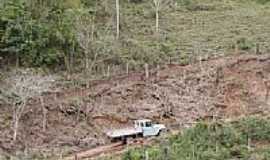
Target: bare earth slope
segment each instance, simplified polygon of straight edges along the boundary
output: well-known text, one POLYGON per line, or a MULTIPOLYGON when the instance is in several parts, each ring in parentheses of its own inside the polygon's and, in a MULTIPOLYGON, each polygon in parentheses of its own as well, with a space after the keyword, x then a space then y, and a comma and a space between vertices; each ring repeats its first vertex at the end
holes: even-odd
POLYGON ((29 151, 33 153, 39 150, 49 153, 58 153, 65 148, 70 151, 94 147, 107 142, 103 132, 112 128, 117 128, 128 125, 135 119, 142 118, 149 118, 161 123, 165 123, 170 129, 179 129, 190 126, 195 122, 202 119, 217 118, 224 118, 228 119, 251 114, 255 114, 268 115, 270 111, 268 93, 268 88, 270 89, 270 55, 252 55, 242 54, 208 60, 185 66, 171 65, 166 66, 158 71, 151 71, 150 77, 146 79, 143 73, 135 73, 128 76, 121 76, 113 78, 110 80, 91 82, 91 87, 87 89, 74 89, 64 90, 56 95, 52 94, 46 96, 46 107, 48 111, 48 120, 46 133, 42 131, 42 111, 39 102, 34 100, 29 104, 20 122, 18 142, 12 143, 12 131, 10 126, 12 119, 12 107, 5 105, 1 105, 0 120, 0 152, 4 153, 15 154, 15 151, 29 151))

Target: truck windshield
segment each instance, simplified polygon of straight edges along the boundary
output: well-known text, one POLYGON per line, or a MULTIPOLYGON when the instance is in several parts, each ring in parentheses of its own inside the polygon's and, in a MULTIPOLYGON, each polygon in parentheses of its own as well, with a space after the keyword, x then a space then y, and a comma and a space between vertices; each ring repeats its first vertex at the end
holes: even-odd
POLYGON ((150 122, 146 122, 145 126, 147 127, 151 127, 152 125, 152 123, 150 122))

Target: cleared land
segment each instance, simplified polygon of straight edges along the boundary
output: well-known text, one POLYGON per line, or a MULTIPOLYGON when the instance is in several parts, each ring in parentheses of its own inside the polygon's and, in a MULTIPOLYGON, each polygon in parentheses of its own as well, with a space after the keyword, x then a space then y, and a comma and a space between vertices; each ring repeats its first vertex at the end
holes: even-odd
POLYGON ((230 119, 257 114, 264 116, 269 115, 269 102, 267 92, 269 81, 269 75, 270 55, 249 55, 243 54, 214 59, 186 66, 172 65, 166 66, 161 70, 151 72, 150 77, 145 79, 144 73, 135 73, 128 76, 118 77, 103 81, 93 82, 90 88, 86 89, 74 89, 62 90, 56 95, 48 95, 45 100, 48 111, 48 127, 46 132, 42 132, 42 110, 38 101, 33 101, 28 106, 21 120, 19 131, 19 138, 17 143, 12 143, 12 131, 10 125, 12 118, 12 108, 8 106, 2 106, 3 109, 0 115, 1 119, 1 148, 3 153, 8 153, 12 154, 16 151, 22 151, 26 149, 33 153, 36 150, 41 151, 45 154, 59 154, 59 150, 72 152, 78 150, 90 148, 107 143, 104 134, 109 128, 117 128, 125 126, 132 122, 132 120, 142 118, 149 118, 159 122, 164 123, 171 129, 182 129, 190 126, 199 120, 216 119, 230 119))

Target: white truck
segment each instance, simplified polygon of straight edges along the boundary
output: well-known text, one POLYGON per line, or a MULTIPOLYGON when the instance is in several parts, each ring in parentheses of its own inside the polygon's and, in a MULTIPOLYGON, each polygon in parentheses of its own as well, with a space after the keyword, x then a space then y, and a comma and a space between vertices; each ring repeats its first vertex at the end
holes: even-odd
POLYGON ((144 137, 151 136, 157 136, 166 131, 166 129, 165 125, 161 124, 153 124, 151 120, 147 119, 141 119, 143 120, 138 120, 134 121, 134 127, 126 128, 109 131, 105 134, 111 139, 111 141, 125 140, 128 138, 144 137))

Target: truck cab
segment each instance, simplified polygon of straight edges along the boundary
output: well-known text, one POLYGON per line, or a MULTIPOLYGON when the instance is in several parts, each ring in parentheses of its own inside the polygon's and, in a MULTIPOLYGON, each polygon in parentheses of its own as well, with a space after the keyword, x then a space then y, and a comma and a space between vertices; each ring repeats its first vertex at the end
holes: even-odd
POLYGON ((143 119, 141 120, 137 120, 133 123, 136 123, 134 124, 135 128, 141 129, 142 131, 142 133, 143 137, 152 136, 157 136, 166 129, 165 125, 161 124, 153 124, 151 120, 147 119, 143 119))

